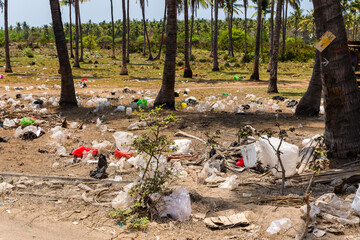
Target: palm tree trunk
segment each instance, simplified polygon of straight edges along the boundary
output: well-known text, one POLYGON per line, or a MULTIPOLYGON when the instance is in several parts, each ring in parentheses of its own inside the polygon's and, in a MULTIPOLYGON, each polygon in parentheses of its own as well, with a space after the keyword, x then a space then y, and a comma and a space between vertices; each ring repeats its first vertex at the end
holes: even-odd
POLYGON ((295 41, 295 45, 297 43, 297 39, 298 29, 298 20, 296 17, 295 22, 295 35, 294 33, 295 41))
POLYGON ((214 12, 215 17, 214 26, 214 33, 213 46, 214 44, 213 51, 213 64, 212 71, 219 71, 218 60, 218 0, 213 0, 215 1, 214 12))
POLYGON ((263 22, 264 24, 264 20, 266 17, 266 13, 264 13, 264 15, 261 20, 261 29, 260 44, 260 50, 262 56, 263 53, 263 38, 264 26, 263 22))
POLYGON ((341 162, 346 162, 353 161, 360 152, 360 127, 359 123, 360 115, 360 94, 352 67, 350 61, 350 56, 348 48, 342 46, 347 46, 347 36, 339 1, 337 0, 313 0, 314 10, 314 14, 316 25, 316 35, 318 40, 326 30, 333 33, 336 37, 332 43, 320 53, 320 58, 330 62, 321 65, 321 71, 324 97, 325 119, 325 131, 324 135, 329 157, 331 158, 330 167, 342 167, 341 162), (339 159, 343 159, 343 161, 336 161, 339 159))
POLYGON ((154 105, 157 106, 164 105, 164 109, 165 108, 175 109, 175 97, 174 93, 175 87, 175 66, 176 60, 177 38, 177 0, 168 0, 167 3, 167 20, 168 18, 167 25, 166 52, 165 62, 164 67, 162 85, 158 95, 156 98, 154 105))
POLYGON ((269 62, 267 70, 267 72, 271 72, 270 71, 272 64, 272 56, 273 48, 274 30, 274 12, 275 0, 272 0, 271 6, 270 23, 270 47, 269 62))
POLYGON ((192 55, 192 44, 193 32, 194 22, 195 6, 195 0, 190 0, 191 2, 191 9, 192 13, 191 18, 191 23, 190 38, 190 42, 189 51, 191 57, 192 55))
POLYGON ((210 57, 213 57, 214 49, 214 29, 212 28, 214 28, 213 24, 214 26, 213 16, 214 8, 212 3, 211 6, 211 48, 210 57))
POLYGON ((281 9, 283 4, 283 0, 278 0, 276 12, 275 24, 275 28, 273 42, 272 58, 271 61, 272 64, 270 72, 270 78, 267 92, 270 93, 278 93, 277 84, 277 71, 278 65, 279 45, 280 36, 281 22, 281 9))
POLYGON ((160 59, 163 43, 165 28, 166 19, 167 7, 167 0, 165 0, 165 4, 164 15, 162 26, 162 31, 160 45, 158 55, 154 58, 156 59, 160 59))
POLYGON ((123 22, 122 40, 122 65, 120 73, 120 75, 128 75, 127 64, 126 47, 126 35, 127 31, 126 20, 126 9, 125 0, 122 0, 122 4, 123 22))
POLYGON ((70 57, 73 58, 74 58, 72 43, 73 43, 72 38, 72 9, 71 11, 72 7, 72 0, 69 0, 69 14, 70 28, 69 32, 70 34, 70 57))
POLYGON ((281 59, 284 60, 285 53, 285 49, 286 35, 287 20, 288 4, 288 0, 286 0, 286 8, 284 12, 284 20, 283 27, 282 44, 282 48, 281 59))
POLYGON ((354 42, 355 40, 355 36, 356 22, 356 10, 354 13, 354 22, 353 33, 353 37, 352 38, 354 42))
POLYGON ((244 0, 244 29, 245 33, 244 46, 244 55, 247 56, 247 1, 249 0, 244 0))
POLYGON ((10 60, 9 40, 8 27, 8 0, 4 0, 4 20, 5 42, 5 72, 11 73, 13 72, 11 67, 10 60))
POLYGON ((74 82, 67 49, 66 41, 61 18, 60 6, 58 0, 50 0, 50 5, 54 32, 55 38, 56 47, 58 55, 59 62, 61 75, 61 94, 59 104, 60 106, 65 108, 68 107, 73 107, 77 106, 77 102, 75 92, 74 82))
POLYGON ((79 17, 78 19, 79 10, 78 12, 79 6, 79 0, 75 0, 75 12, 76 26, 75 31, 76 29, 75 40, 75 57, 73 67, 75 67, 80 68, 79 59, 79 17))
POLYGON ((143 21, 144 27, 144 35, 145 33, 144 37, 146 37, 149 51, 149 55, 148 60, 153 60, 153 57, 151 51, 151 47, 149 38, 146 26, 145 9, 145 3, 143 0, 142 4, 142 8, 141 6, 142 12, 143 21))
POLYGON ((80 49, 80 55, 79 62, 83 62, 84 61, 83 58, 83 41, 82 26, 81 19, 80 8, 80 4, 78 8, 79 14, 78 12, 79 24, 79 33, 80 49))
POLYGON ((232 34, 232 17, 233 11, 232 9, 228 11, 230 11, 230 13, 228 13, 228 31, 229 37, 228 35, 229 40, 228 53, 229 56, 234 57, 233 49, 232 34))
POLYGON ((257 5, 258 10, 257 15, 257 25, 256 40, 254 58, 254 63, 252 75, 251 74, 250 80, 258 81, 259 79, 259 63, 260 45, 261 31, 262 23, 261 25, 262 15, 262 11, 261 0, 257 0, 257 5))
POLYGON ((322 87, 320 67, 320 55, 319 51, 316 51, 315 61, 312 76, 310 80, 308 88, 304 95, 297 106, 295 113, 296 116, 309 117, 318 116, 320 110, 321 98, 322 87))
POLYGON ((127 49, 126 47, 127 53, 127 63, 131 62, 130 61, 130 47, 129 49, 130 41, 130 15, 129 17, 130 13, 129 0, 127 0, 127 49))
POLYGON ((189 33, 188 14, 188 0, 184 0, 184 12, 185 30, 185 42, 184 51, 185 49, 184 58, 185 64, 183 77, 186 78, 192 78, 192 71, 190 66, 189 57, 189 33))
POLYGON ((113 0, 110 0, 111 8, 111 15, 112 31, 112 57, 110 58, 115 58, 115 35, 114 24, 113 9, 113 0))

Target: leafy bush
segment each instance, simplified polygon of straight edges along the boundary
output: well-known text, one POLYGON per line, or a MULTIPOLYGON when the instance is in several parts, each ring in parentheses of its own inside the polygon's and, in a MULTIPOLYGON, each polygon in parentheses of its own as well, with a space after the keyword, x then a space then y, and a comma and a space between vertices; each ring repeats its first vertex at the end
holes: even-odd
POLYGON ((315 49, 307 45, 304 46, 302 43, 293 43, 295 44, 290 44, 286 45, 286 49, 284 57, 285 58, 280 60, 287 61, 306 62, 310 60, 315 58, 315 49))
POLYGON ((191 61, 195 61, 196 59, 195 55, 191 55, 189 60, 191 61))
POLYGON ((83 39, 83 44, 85 48, 90 49, 94 49, 97 44, 96 39, 96 37, 92 35, 87 35, 89 36, 85 36, 83 39))
POLYGON ((177 66, 181 67, 184 66, 184 62, 183 61, 179 61, 178 63, 177 61, 177 66))
POLYGON ((112 39, 112 37, 107 35, 103 36, 102 36, 97 39, 97 43, 99 47, 100 46, 103 49, 111 49, 112 39))
MULTIPOLYGON (((233 46, 236 51, 243 48, 244 45, 245 35, 244 31, 237 29, 232 28, 233 42, 233 46)), ((228 43, 229 39, 228 34, 229 36, 228 30, 224 30, 226 31, 222 31, 219 36, 219 48, 222 49, 227 49, 228 47, 228 43)), ((249 37, 246 38, 249 40, 249 37)))
POLYGON ((29 58, 34 58, 34 54, 32 52, 30 48, 26 48, 22 51, 22 55, 23 54, 29 58))

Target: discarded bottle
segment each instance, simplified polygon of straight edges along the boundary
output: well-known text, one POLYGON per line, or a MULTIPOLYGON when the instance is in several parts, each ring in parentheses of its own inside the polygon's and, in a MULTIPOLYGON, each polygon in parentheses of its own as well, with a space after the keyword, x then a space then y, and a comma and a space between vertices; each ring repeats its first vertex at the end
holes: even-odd
POLYGON ((145 99, 141 99, 137 101, 137 104, 139 107, 145 109, 143 108, 147 108, 147 100, 145 99))
POLYGON ((35 123, 37 121, 35 119, 31 118, 22 118, 20 121, 21 124, 26 125, 31 125, 35 123))

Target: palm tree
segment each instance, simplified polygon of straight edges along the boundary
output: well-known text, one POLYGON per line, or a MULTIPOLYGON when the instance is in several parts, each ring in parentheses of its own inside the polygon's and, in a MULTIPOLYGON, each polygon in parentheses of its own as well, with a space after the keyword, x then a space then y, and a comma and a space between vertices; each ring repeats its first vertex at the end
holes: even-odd
POLYGON ((190 56, 192 55, 192 43, 193 33, 194 21, 195 15, 197 11, 198 8, 199 10, 200 5, 206 9, 208 8, 209 4, 213 4, 211 2, 211 0, 190 0, 191 10, 191 19, 190 36, 190 56))
POLYGON ((267 70, 267 72, 271 72, 270 71, 272 64, 272 56, 273 48, 274 30, 274 12, 275 0, 271 0, 271 5, 270 22, 270 49, 269 58, 269 62, 267 70))
POLYGON ((356 40, 355 36, 358 34, 356 34, 357 26, 357 22, 358 18, 357 17, 357 12, 360 11, 360 0, 355 0, 350 3, 350 13, 354 14, 353 15, 354 20, 353 25, 353 35, 352 39, 355 41, 356 40))
POLYGON ((214 24, 214 28, 213 45, 213 64, 212 71, 219 71, 218 60, 218 14, 219 0, 214 0, 214 13, 215 17, 214 24))
POLYGON ((130 13, 129 0, 127 0, 127 49, 126 47, 127 51, 127 63, 131 62, 130 61, 130 50, 129 46, 130 42, 130 13))
POLYGON ((185 64, 183 77, 186 78, 192 78, 192 71, 190 66, 189 57, 189 33, 188 14, 188 0, 184 0, 184 11, 185 29, 185 41, 184 51, 185 49, 184 58, 185 58, 184 60, 185 64))
POLYGON ((75 16, 76 22, 75 26, 76 26, 75 32, 76 30, 75 39, 75 55, 73 67, 75 67, 80 68, 79 59, 79 17, 78 19, 79 11, 79 0, 74 0, 75 8, 75 16))
POLYGON ((77 102, 75 93, 75 89, 73 79, 72 70, 70 64, 67 48, 66 41, 61 18, 60 6, 58 0, 49 0, 50 4, 52 19, 53 27, 55 38, 56 47, 58 55, 59 62, 61 75, 61 94, 60 98, 59 105, 64 108, 77 106, 77 102))
POLYGON ((70 39, 69 38, 70 46, 70 57, 73 58, 74 58, 73 50, 72 45, 72 3, 73 5, 72 0, 61 0, 60 2, 60 6, 64 5, 68 5, 69 7, 69 37, 70 39))
POLYGON ((177 42, 177 0, 168 0, 167 3, 167 20, 168 18, 167 25, 166 50, 166 54, 163 75, 162 85, 158 95, 156 98, 154 105, 157 106, 162 105, 166 108, 175 109, 175 97, 174 93, 175 85, 175 70, 177 42))
POLYGON ((294 22, 294 32, 295 44, 297 41, 297 37, 299 30, 299 24, 302 17, 303 10, 299 8, 296 8, 294 12, 293 12, 291 16, 294 22))
POLYGON ((353 161, 360 152, 360 127, 359 123, 360 113, 360 94, 350 60, 350 54, 348 48, 342 46, 347 46, 347 39, 346 30, 342 15, 340 4, 338 0, 317 0, 313 2, 316 27, 316 35, 319 40, 325 31, 331 31, 336 37, 330 45, 320 53, 320 58, 329 61, 321 65, 321 71, 324 97, 325 119, 325 134, 324 132, 325 141, 328 151, 328 156, 333 158, 329 165, 337 167, 342 166, 340 159, 346 162, 353 161))
POLYGON ((113 0, 110 0, 111 10, 111 16, 112 32, 112 57, 110 58, 115 58, 115 35, 114 24, 113 9, 113 0))
MULTIPOLYGON (((80 49, 80 55, 79 62, 83 62, 84 61, 83 58, 83 43, 82 26, 81 19, 80 8, 80 4, 78 7, 78 17, 79 33, 80 49)), ((86 1, 90 1, 88 0, 80 0, 81 4, 82 3, 86 1)))
POLYGON ((10 60, 9 40, 8 27, 8 0, 4 0, 2 3, 2 1, 0 2, 1 6, 1 7, 4 11, 4 19, 5 43, 4 42, 5 48, 5 72, 11 73, 13 72, 11 67, 10 60))
POLYGON ((140 5, 142 13, 144 29, 144 52, 143 52, 145 55, 145 37, 146 37, 148 45, 149 53, 148 61, 149 60, 153 60, 153 57, 151 51, 151 46, 148 34, 146 25, 145 10, 145 0, 140 0, 140 5))
POLYGON ((253 70, 250 80, 253 80, 258 81, 259 79, 259 64, 260 44, 261 32, 262 20, 261 22, 262 16, 262 2, 261 0, 257 0, 257 23, 256 42, 255 46, 254 63, 253 70))
POLYGON ((270 78, 267 92, 270 93, 276 93, 278 92, 277 85, 277 76, 278 60, 279 42, 280 38, 281 20, 281 10, 283 2, 283 0, 278 0, 277 5, 275 23, 275 28, 273 40, 273 47, 271 55, 271 62, 272 64, 270 72, 270 78))
POLYGON ((320 70, 320 53, 317 51, 316 53, 314 66, 312 76, 310 80, 308 88, 304 95, 301 99, 296 109, 295 114, 297 116, 307 117, 318 116, 320 109, 321 98, 322 86, 320 70))
POLYGON ((243 0, 244 4, 243 3, 244 9, 244 29, 245 33, 244 46, 244 55, 247 56, 247 14, 248 0, 243 0))
POLYGON ((126 22, 126 9, 125 0, 122 0, 122 4, 123 22, 122 40, 122 65, 120 73, 120 75, 128 75, 127 65, 127 61, 126 44, 126 32, 127 34, 126 27, 127 29, 126 22))
POLYGON ((285 51, 286 34, 287 24, 288 5, 290 2, 290 6, 294 8, 295 9, 299 9, 300 7, 300 0, 286 0, 286 6, 284 14, 283 25, 283 34, 282 51, 281 58, 284 59, 285 51))
POLYGON ((154 58, 156 59, 160 59, 163 43, 165 28, 166 19, 167 7, 167 0, 165 0, 164 15, 162 25, 162 32, 161 37, 159 50, 158 55, 154 58))
POLYGON ((224 3, 224 9, 227 16, 228 24, 228 42, 229 40, 228 47, 228 55, 232 57, 234 57, 233 46, 232 34, 233 22, 233 17, 234 13, 238 14, 240 5, 235 3, 238 0, 225 0, 224 3))

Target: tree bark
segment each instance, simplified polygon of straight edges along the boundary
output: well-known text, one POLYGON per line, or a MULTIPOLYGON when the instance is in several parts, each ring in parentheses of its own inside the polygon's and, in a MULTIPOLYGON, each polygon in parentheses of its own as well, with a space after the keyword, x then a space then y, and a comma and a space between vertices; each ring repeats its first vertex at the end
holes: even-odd
POLYGON ((254 62, 252 76, 251 74, 250 80, 258 81, 259 79, 259 62, 260 46, 261 30, 262 24, 261 26, 262 12, 261 0, 257 0, 257 9, 258 7, 257 16, 257 25, 256 40, 254 58, 254 62))
POLYGON ((184 51, 185 49, 184 58, 185 64, 184 68, 184 72, 183 77, 186 78, 192 78, 192 71, 190 66, 189 57, 189 33, 188 14, 188 0, 184 0, 184 12, 185 30, 185 36, 184 51))
POLYGON ((113 9, 113 0, 110 0, 111 8, 111 15, 112 31, 112 54, 111 58, 115 58, 115 33, 114 24, 113 9))
POLYGON ((147 30, 146 26, 145 9, 145 4, 144 0, 142 2, 141 0, 142 5, 141 10, 142 8, 142 13, 144 28, 144 39, 146 36, 149 51, 149 55, 148 60, 153 60, 153 57, 151 51, 151 46, 147 30))
POLYGON ((129 47, 130 43, 130 13, 129 0, 127 0, 127 45, 126 49, 127 53, 127 63, 131 62, 130 61, 130 45, 129 47))
POLYGON ((213 52, 213 66, 212 71, 219 71, 218 62, 218 1, 220 0, 213 0, 215 1, 214 12, 215 17, 214 26, 214 36, 213 43, 214 47, 213 52))
POLYGON ((69 107, 73 107, 77 106, 77 103, 73 78, 72 71, 70 64, 66 42, 65 36, 62 23, 61 16, 59 1, 57 0, 50 0, 50 5, 54 32, 55 38, 56 47, 58 55, 59 62, 61 75, 61 94, 59 104, 60 106, 65 108, 69 107))
POLYGON ((192 13, 191 18, 191 25, 190 34, 190 38, 189 51, 191 57, 192 55, 192 44, 193 32, 194 22, 195 6, 195 0, 190 0, 191 2, 191 9, 192 13))
POLYGON ((160 45, 158 55, 154 58, 158 60, 159 58, 160 60, 161 54, 163 43, 165 28, 166 19, 167 7, 167 0, 165 0, 165 4, 164 15, 162 26, 162 31, 160 45))
POLYGON ((80 68, 79 59, 79 20, 78 16, 79 12, 79 0, 74 0, 75 2, 75 12, 76 26, 75 31, 76 29, 75 40, 75 55, 73 67, 75 67, 80 68))
POLYGON ((267 70, 267 72, 270 72, 272 64, 272 56, 273 48, 274 30, 274 10, 275 2, 276 1, 272 0, 271 6, 270 23, 270 47, 269 62, 267 70))
POLYGON ((80 4, 78 8, 79 14, 78 12, 79 24, 79 33, 80 49, 80 55, 79 62, 83 62, 84 61, 83 56, 83 41, 82 26, 81 19, 80 6, 80 4))
POLYGON ((281 22, 281 9, 283 4, 283 0, 278 0, 276 12, 275 24, 275 28, 273 42, 272 61, 271 59, 272 64, 270 72, 270 78, 267 92, 270 93, 278 93, 277 84, 277 71, 278 65, 279 45, 280 36, 281 22))
POLYGON ((231 9, 229 14, 228 15, 228 32, 229 36, 228 37, 229 39, 228 54, 230 57, 234 57, 233 47, 232 34, 232 29, 233 13, 233 9, 231 9))
POLYGON ((284 11, 283 29, 282 42, 282 48, 281 59, 284 60, 285 54, 285 47, 286 37, 287 21, 288 4, 288 0, 286 0, 286 7, 284 11))
POLYGON ((211 48, 210 57, 213 57, 214 47, 214 28, 213 30, 214 26, 213 27, 214 23, 213 16, 214 8, 212 3, 211 5, 211 22, 210 20, 211 24, 211 48))
POLYGON ((128 75, 127 65, 127 61, 126 44, 126 35, 127 31, 126 20, 126 9, 125 0, 122 0, 122 5, 123 23, 122 40, 122 65, 120 73, 120 75, 128 75))
MULTIPOLYGON (((360 94, 350 60, 350 56, 347 44, 347 36, 339 1, 337 0, 313 0, 314 8, 314 14, 316 26, 316 35, 318 39, 327 31, 332 32, 336 37, 332 43, 327 48, 321 52, 320 56, 321 60, 325 64, 321 64, 321 71, 324 96, 325 120, 325 131, 324 136, 328 151, 328 157, 335 159, 342 159, 346 162, 352 161, 360 152, 360 127, 359 123, 360 115, 360 94)), ((342 165, 337 165, 339 161, 331 161, 329 166, 342 167, 342 165)))
POLYGON ((247 56, 247 1, 249 0, 244 0, 244 29, 245 33, 244 46, 244 55, 247 56))
POLYGON ((70 40, 69 38, 70 42, 69 40, 70 44, 70 57, 73 58, 74 58, 73 49, 73 47, 72 42, 73 44, 72 37, 72 12, 71 8, 72 10, 71 4, 72 6, 72 0, 69 0, 69 13, 70 29, 69 33, 70 35, 70 40))
POLYGON ((175 109, 175 97, 174 93, 175 87, 175 70, 177 42, 177 0, 168 0, 167 3, 167 27, 166 50, 166 54, 163 75, 162 85, 159 93, 155 101, 154 105, 157 106, 164 105, 164 109, 165 108, 175 109))
POLYGON ((312 76, 310 80, 308 88, 304 95, 297 106, 295 113, 296 116, 307 117, 309 117, 318 116, 320 109, 321 99, 322 87, 320 67, 320 55, 319 51, 316 51, 315 62, 314 64, 312 76))
POLYGON ((10 55, 9 42, 8 25, 8 0, 4 0, 4 27, 5 35, 4 33, 5 41, 5 72, 11 73, 13 72, 11 67, 10 60, 10 55))

